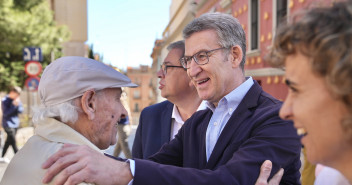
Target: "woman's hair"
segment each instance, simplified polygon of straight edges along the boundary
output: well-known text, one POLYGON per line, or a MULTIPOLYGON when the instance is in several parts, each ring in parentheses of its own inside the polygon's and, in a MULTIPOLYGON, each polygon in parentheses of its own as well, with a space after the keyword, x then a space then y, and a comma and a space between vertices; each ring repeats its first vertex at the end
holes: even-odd
POLYGON ((299 53, 302 54, 308 58, 314 74, 324 79, 330 92, 335 98, 344 103, 350 113, 342 121, 342 125, 349 138, 352 139, 352 2, 343 2, 335 3, 330 7, 319 7, 294 15, 287 24, 278 28, 273 45, 266 59, 272 65, 278 67, 283 67, 287 56, 299 53))

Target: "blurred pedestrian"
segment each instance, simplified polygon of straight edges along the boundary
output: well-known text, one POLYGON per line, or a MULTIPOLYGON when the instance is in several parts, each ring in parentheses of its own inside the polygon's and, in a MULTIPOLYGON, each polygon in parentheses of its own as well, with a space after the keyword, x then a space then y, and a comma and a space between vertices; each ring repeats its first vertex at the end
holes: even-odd
POLYGON ((3 116, 2 121, 2 125, 7 135, 6 139, 2 153, 2 158, 4 157, 6 153, 9 146, 11 146, 16 154, 18 150, 16 140, 16 136, 17 130, 20 125, 20 123, 19 114, 23 112, 23 107, 21 102, 20 99, 21 88, 16 86, 16 87, 11 88, 9 92, 2 100, 2 105, 1 103, 3 116))
POLYGON ((118 138, 114 151, 113 155, 117 158, 120 154, 122 150, 126 158, 132 158, 131 152, 128 145, 128 135, 126 131, 127 127, 129 127, 129 120, 127 115, 123 114, 122 113, 120 120, 117 125, 117 132, 118 138))

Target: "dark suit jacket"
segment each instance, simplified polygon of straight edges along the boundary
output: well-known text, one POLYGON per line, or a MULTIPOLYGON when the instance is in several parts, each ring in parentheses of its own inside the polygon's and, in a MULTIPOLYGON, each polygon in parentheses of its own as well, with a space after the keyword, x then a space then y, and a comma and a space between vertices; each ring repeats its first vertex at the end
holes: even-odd
POLYGON ((145 159, 159 151, 163 144, 168 143, 170 139, 171 125, 171 117, 174 103, 173 105, 170 101, 166 101, 147 107, 141 112, 139 123, 136 133, 132 149, 132 157, 135 158, 145 159))
POLYGON ((187 185, 191 184, 228 185, 253 185, 258 177, 261 164, 267 159, 273 161, 273 168, 271 176, 278 171, 279 167, 284 168, 285 172, 281 184, 300 184, 300 154, 301 144, 294 128, 292 122, 281 120, 277 115, 282 103, 275 99, 271 96, 263 91, 259 84, 255 82, 231 117, 220 135, 208 162, 206 161, 205 142, 206 132, 208 124, 212 115, 212 111, 208 109, 196 112, 191 118, 187 120, 174 139, 162 147, 162 149, 148 160, 135 159, 135 164, 134 185, 142 184, 146 185, 151 184, 182 184, 187 185))

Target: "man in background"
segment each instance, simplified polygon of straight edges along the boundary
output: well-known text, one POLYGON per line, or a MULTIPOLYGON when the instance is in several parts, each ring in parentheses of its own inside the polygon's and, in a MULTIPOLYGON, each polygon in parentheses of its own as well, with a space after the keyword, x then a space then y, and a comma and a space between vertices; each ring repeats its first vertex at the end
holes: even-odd
POLYGON ((184 41, 177 41, 170 44, 167 48, 169 52, 166 57, 157 74, 160 80, 159 84, 160 84, 159 88, 161 91, 161 96, 168 100, 162 102, 145 108, 141 113, 139 124, 136 133, 132 150, 132 154, 133 158, 140 158, 145 159, 159 151, 162 145, 172 140, 187 119, 196 111, 200 108, 201 101, 193 84, 191 84, 190 79, 180 63, 180 59, 184 56, 185 48, 184 41))

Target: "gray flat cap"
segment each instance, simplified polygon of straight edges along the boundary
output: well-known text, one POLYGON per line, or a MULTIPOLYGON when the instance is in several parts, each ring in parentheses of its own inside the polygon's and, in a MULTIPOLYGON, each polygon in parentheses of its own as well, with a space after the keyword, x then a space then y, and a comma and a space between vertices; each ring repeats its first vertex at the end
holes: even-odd
POLYGON ((137 85, 131 82, 129 78, 112 68, 98 61, 84 57, 72 56, 63 57, 56 60, 46 67, 41 77, 38 90, 41 101, 45 106, 49 106, 59 104, 83 95, 88 90, 100 90, 108 88, 131 87, 136 87, 137 85))

